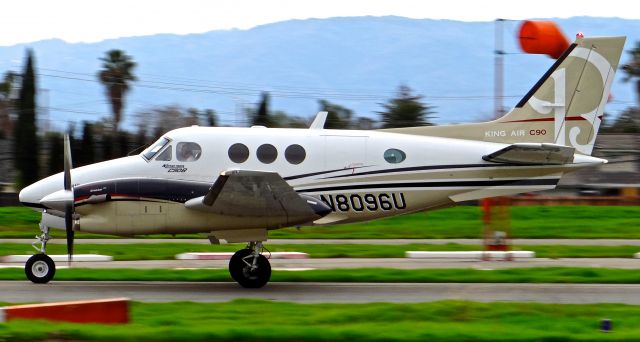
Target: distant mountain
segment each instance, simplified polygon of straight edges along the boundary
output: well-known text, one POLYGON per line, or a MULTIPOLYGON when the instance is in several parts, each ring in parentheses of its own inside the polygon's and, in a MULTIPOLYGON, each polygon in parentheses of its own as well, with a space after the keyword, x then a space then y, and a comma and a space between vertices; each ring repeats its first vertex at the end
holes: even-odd
MULTIPOLYGON (((327 19, 294 20, 265 25, 246 30, 221 30, 201 34, 179 35, 164 34, 116 39, 88 44, 70 44, 60 40, 49 40, 0 48, 0 72, 20 69, 26 47, 34 48, 40 87, 48 90, 40 97, 40 105, 50 107, 49 117, 54 127, 65 128, 68 121, 95 120, 110 114, 102 86, 96 82, 96 73, 100 66, 99 58, 109 49, 118 48, 133 56, 139 65, 136 72, 140 79, 127 100, 125 111, 125 127, 134 127, 134 112, 156 105, 178 104, 187 107, 216 109, 224 124, 243 124, 242 108, 257 103, 261 90, 272 93, 272 109, 285 111, 291 115, 312 116, 318 109, 318 100, 325 99, 353 109, 358 115, 376 118, 382 102, 391 97, 400 84, 407 84, 436 108, 438 123, 472 121, 490 117, 493 109, 494 22, 464 22, 445 20, 421 20, 398 17, 344 17, 327 19)), ((553 62, 546 56, 520 54, 515 37, 520 22, 506 22, 504 27, 505 49, 508 53, 505 59, 505 106, 512 107, 553 62)), ((628 35, 627 50, 640 41, 640 21, 608 18, 577 17, 556 20, 570 39, 580 30, 588 36, 603 35, 628 35)), ((635 102, 632 86, 621 82, 618 76, 613 91, 615 99, 606 109, 614 115, 635 102)), ((630 58, 625 52, 623 62, 630 58)))

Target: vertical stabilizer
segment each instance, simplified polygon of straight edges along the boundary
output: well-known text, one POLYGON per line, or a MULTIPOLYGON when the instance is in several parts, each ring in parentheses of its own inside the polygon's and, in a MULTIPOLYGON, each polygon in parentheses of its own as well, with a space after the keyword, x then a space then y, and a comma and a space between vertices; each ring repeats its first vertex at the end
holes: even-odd
POLYGON ((384 130, 392 132, 446 137, 504 143, 549 143, 574 147, 578 153, 591 155, 596 136, 601 124, 604 109, 606 105, 625 41, 625 37, 599 37, 597 38, 580 38, 575 41, 509 113, 497 120, 485 123, 427 127, 416 127, 384 130))

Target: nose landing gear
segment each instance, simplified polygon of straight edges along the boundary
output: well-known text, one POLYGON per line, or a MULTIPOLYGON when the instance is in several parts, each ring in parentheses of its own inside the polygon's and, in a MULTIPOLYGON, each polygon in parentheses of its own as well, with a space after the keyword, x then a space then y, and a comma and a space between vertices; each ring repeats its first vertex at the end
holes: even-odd
POLYGON ((53 279, 56 270, 54 261, 46 254, 46 244, 50 238, 49 233, 49 228, 40 222, 40 229, 43 234, 36 236, 36 240, 33 244, 33 246, 39 253, 32 256, 28 259, 25 265, 25 273, 28 279, 34 283, 43 284, 41 283, 46 283, 53 279), (35 246, 40 242, 40 247, 35 246))
POLYGON ((271 273, 271 267, 267 258, 261 254, 263 247, 262 242, 250 242, 247 247, 236 252, 232 257, 229 263, 229 271, 231 276, 237 283, 246 288, 260 288, 266 285, 270 279, 271 273))

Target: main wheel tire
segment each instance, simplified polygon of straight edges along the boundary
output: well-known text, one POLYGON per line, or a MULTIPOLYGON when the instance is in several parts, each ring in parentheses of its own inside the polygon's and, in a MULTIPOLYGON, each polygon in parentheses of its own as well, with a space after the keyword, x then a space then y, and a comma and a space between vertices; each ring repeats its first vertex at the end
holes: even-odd
POLYGON ((47 283, 53 279, 56 270, 54 261, 46 254, 35 254, 29 258, 25 265, 25 273, 28 279, 34 283, 41 284, 47 283))
MULTIPOLYGON (((258 258, 256 268, 252 270, 250 266, 245 263, 243 259, 252 253, 250 249, 242 249, 235 253, 232 257, 229 263, 229 271, 231 276, 237 283, 246 288, 260 288, 266 285, 270 279, 271 273, 271 267, 267 258, 263 255, 259 255, 258 258)), ((251 257, 246 261, 251 262, 251 257)))
POLYGON ((239 250, 232 256, 229 262, 229 271, 231 276, 234 281, 238 282, 242 277, 242 271, 244 264, 243 259, 251 254, 251 250, 247 248, 239 250))

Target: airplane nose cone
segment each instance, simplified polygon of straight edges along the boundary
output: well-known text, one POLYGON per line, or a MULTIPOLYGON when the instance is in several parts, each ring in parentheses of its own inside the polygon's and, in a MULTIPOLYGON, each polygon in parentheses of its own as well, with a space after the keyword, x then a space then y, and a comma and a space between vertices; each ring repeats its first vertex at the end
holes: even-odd
POLYGON ((40 198, 36 195, 35 187, 35 183, 31 185, 26 187, 19 192, 19 201, 24 205, 29 206, 33 206, 30 204, 35 204, 39 203, 40 198))
POLYGON ((62 189, 62 174, 51 176, 30 185, 21 190, 19 194, 19 200, 23 205, 39 209, 45 209, 45 206, 41 202, 44 197, 62 189))

